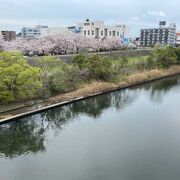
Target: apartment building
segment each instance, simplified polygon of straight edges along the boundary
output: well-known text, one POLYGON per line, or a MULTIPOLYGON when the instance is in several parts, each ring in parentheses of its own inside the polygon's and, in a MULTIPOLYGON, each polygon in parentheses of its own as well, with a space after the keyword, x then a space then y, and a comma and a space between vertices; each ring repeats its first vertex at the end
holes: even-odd
POLYGON ((23 27, 21 30, 21 36, 24 38, 38 38, 41 34, 41 29, 45 29, 49 27, 47 26, 38 25, 34 27, 23 27))
POLYGON ((0 31, 0 32, 2 36, 5 41, 12 41, 16 40, 16 32, 14 31, 0 31))
POLYGON ((148 47, 158 44, 165 46, 169 45, 171 46, 175 46, 176 40, 176 25, 174 24, 170 24, 167 28, 165 21, 160 21, 159 24, 159 28, 141 29, 140 36, 140 42, 141 46, 148 47))
POLYGON ((110 26, 105 24, 103 21, 91 21, 88 19, 86 19, 83 23, 79 23, 78 26, 79 29, 81 29, 80 33, 84 36, 92 38, 98 38, 115 37, 125 37, 129 36, 129 28, 125 25, 110 26))

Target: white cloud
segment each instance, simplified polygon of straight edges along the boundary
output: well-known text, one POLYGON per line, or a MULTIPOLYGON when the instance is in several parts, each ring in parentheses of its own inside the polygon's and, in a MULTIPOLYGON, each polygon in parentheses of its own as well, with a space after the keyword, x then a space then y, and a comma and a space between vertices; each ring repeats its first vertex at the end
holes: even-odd
POLYGON ((150 16, 157 16, 162 17, 166 16, 165 12, 161 11, 149 11, 146 13, 150 16))

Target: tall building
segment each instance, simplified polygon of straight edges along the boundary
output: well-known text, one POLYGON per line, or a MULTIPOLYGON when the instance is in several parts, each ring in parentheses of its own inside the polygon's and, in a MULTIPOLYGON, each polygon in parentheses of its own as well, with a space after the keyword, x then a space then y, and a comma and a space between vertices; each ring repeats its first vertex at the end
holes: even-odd
POLYGON ((175 46, 176 38, 176 25, 174 24, 170 24, 167 28, 165 21, 160 21, 159 26, 159 28, 141 29, 140 35, 141 39, 140 37, 141 46, 146 46, 144 47, 152 46, 158 44, 165 46, 169 45, 171 46, 175 46))
POLYGON ((176 46, 180 46, 180 32, 179 32, 177 33, 176 34, 176 46))
POLYGON ((16 32, 14 31, 0 31, 0 32, 2 36, 5 41, 12 41, 16 40, 16 32))
POLYGON ((41 29, 45 29, 49 27, 47 26, 38 25, 34 27, 23 27, 21 30, 21 36, 24 38, 38 38, 41 34, 41 29))
POLYGON ((93 38, 98 38, 115 37, 125 37, 129 36, 129 28, 125 25, 118 25, 114 26, 104 25, 106 24, 102 21, 91 21, 88 19, 86 19, 83 23, 79 23, 77 27, 81 30, 80 33, 85 36, 93 38))

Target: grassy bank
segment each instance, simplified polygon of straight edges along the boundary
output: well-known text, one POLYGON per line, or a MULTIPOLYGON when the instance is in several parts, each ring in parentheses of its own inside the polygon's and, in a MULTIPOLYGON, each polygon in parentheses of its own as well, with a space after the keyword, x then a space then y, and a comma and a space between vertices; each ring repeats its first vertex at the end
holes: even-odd
POLYGON ((68 64, 61 61, 55 57, 50 56, 48 57, 42 57, 42 59, 32 66, 26 62, 21 53, 13 52, 6 52, 0 53, 0 113, 2 108, 6 111, 33 104, 36 104, 40 99, 40 102, 45 101, 52 103, 72 99, 76 97, 85 96, 106 90, 118 88, 130 84, 142 81, 147 81, 151 79, 154 79, 168 75, 179 73, 180 70, 178 65, 174 65, 180 63, 180 49, 176 49, 168 47, 166 48, 155 48, 150 56, 136 57, 123 57, 119 59, 111 59, 107 57, 94 55, 90 56, 80 55, 75 56, 72 64, 68 64), (10 109, 9 107, 14 107, 10 109))
MULTIPOLYGON (((47 107, 52 105, 55 104, 68 101, 70 102, 76 99, 76 98, 85 97, 91 96, 97 93, 103 93, 127 87, 131 87, 132 85, 141 84, 154 80, 180 74, 180 66, 175 66, 170 67, 166 69, 154 69, 146 71, 138 72, 135 73, 131 75, 125 76, 118 82, 120 83, 114 83, 98 81, 93 81, 86 84, 84 84, 76 90, 68 93, 58 94, 60 95, 53 96, 45 100, 38 105, 39 110, 41 110, 41 108, 47 107)), ((21 115, 22 112, 26 114, 27 113, 35 111, 38 112, 37 105, 31 105, 31 106, 24 108, 17 109, 15 110, 0 114, 0 122, 2 122, 4 118, 10 119, 16 116, 21 115)))
POLYGON ((100 81, 93 81, 87 84, 85 84, 78 89, 72 92, 67 93, 59 95, 54 96, 49 99, 52 103, 56 103, 58 102, 70 100, 79 97, 83 97, 91 95, 97 93, 115 89, 119 88, 120 89, 124 87, 125 86, 130 86, 134 84, 134 83, 145 82, 155 79, 159 78, 173 75, 180 74, 180 66, 177 66, 175 65, 171 67, 166 69, 154 69, 146 71, 138 72, 135 73, 131 75, 125 76, 117 83, 104 82, 100 81))

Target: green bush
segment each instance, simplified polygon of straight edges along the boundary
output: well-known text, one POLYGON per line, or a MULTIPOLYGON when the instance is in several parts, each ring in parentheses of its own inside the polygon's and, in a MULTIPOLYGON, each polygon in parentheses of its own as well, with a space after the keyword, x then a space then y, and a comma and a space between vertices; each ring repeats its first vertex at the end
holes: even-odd
POLYGON ((33 97, 35 97, 37 92, 42 86, 40 79, 40 77, 39 68, 30 66, 25 59, 21 53, 15 52, 1 52, 0 55, 0 101, 6 102, 10 102, 10 101, 26 99, 33 97))
POLYGON ((75 56, 73 60, 73 65, 77 66, 81 69, 84 68, 85 63, 86 61, 86 57, 84 55, 80 54, 79 54, 75 56))
POLYGON ((112 71, 110 70, 112 70, 111 66, 112 68, 112 63, 110 59, 106 57, 104 57, 97 55, 93 55, 89 56, 86 60, 85 65, 84 67, 88 69, 90 74, 90 78, 94 79, 107 81, 111 79, 112 71))
POLYGON ((180 62, 180 48, 178 47, 179 48, 175 48, 175 50, 174 50, 177 57, 177 60, 179 64, 180 62))
POLYGON ((68 92, 74 90, 78 88, 79 84, 81 84, 82 81, 83 83, 83 78, 80 73, 81 72, 79 68, 77 67, 72 66, 74 65, 68 65, 68 64, 60 68, 56 71, 56 73, 51 80, 49 85, 49 89, 53 95, 53 93, 59 93, 68 92))
POLYGON ((155 47, 152 52, 152 53, 150 57, 151 59, 157 62, 158 67, 166 68, 175 63, 176 63, 177 59, 177 56, 175 52, 174 48, 170 47, 161 48, 159 47, 155 47))

